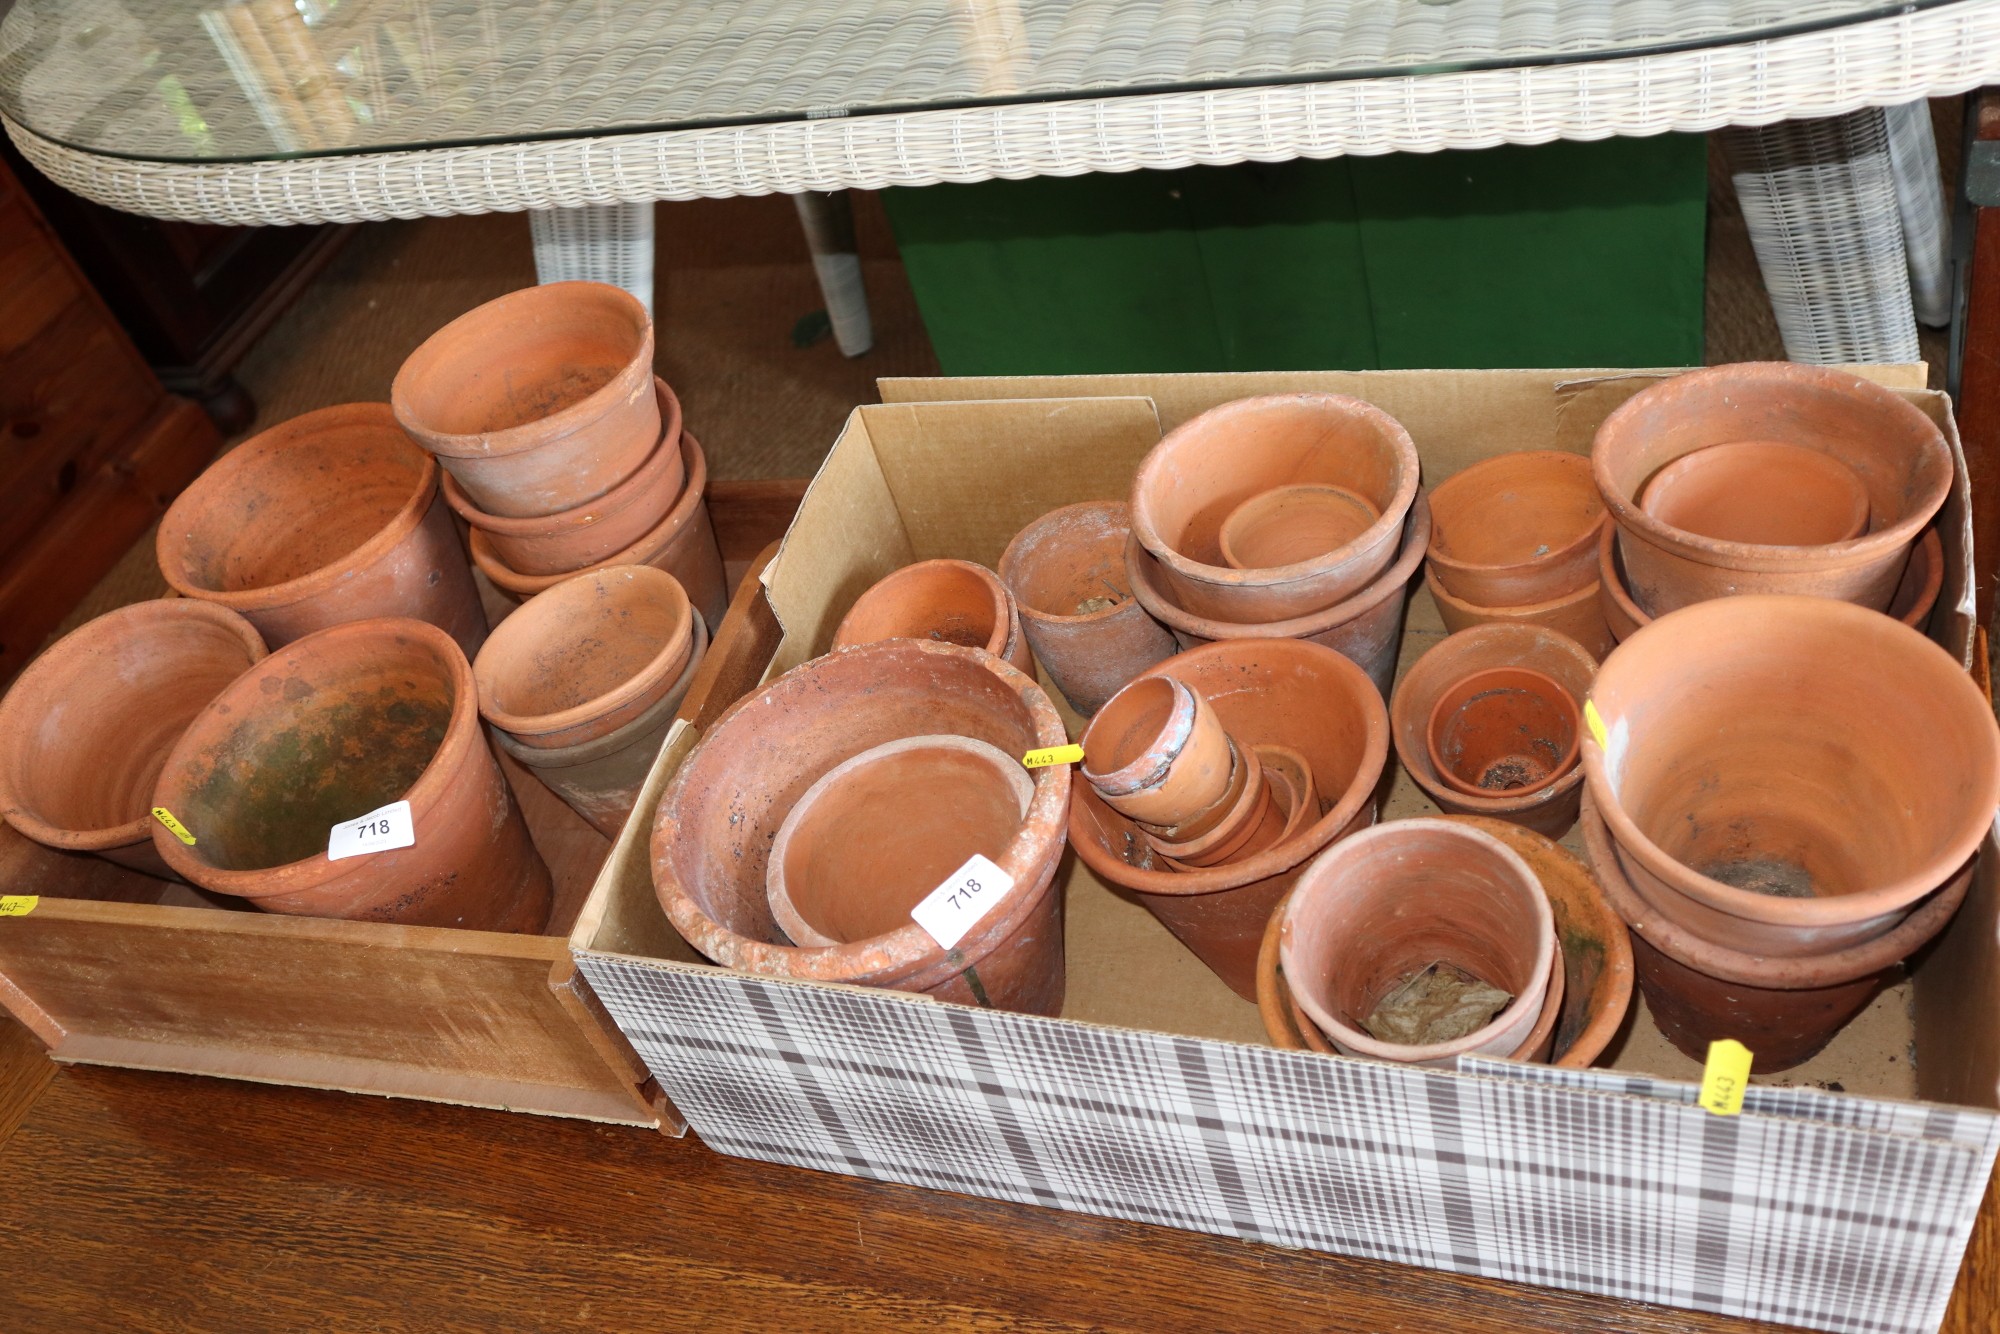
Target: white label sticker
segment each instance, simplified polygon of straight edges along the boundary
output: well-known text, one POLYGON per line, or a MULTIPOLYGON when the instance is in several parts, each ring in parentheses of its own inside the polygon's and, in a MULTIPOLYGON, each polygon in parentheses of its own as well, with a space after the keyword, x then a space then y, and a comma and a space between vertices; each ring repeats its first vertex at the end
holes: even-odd
POLYGON ((415 845, 415 836, 411 809, 407 799, 387 805, 358 818, 332 826, 326 855, 329 861, 415 845))
POLYGON ((984 855, 976 853, 911 910, 911 916, 942 948, 951 949, 990 911, 1007 895, 1015 883, 1010 875, 984 855))

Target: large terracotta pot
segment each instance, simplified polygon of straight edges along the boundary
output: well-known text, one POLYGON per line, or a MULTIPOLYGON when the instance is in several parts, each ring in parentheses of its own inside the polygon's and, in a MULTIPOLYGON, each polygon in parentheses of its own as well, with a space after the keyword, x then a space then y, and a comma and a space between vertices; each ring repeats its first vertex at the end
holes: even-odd
POLYGON ((558 282, 523 288, 477 307, 436 331, 405 360, 392 382, 391 402, 401 425, 455 476, 470 503, 489 515, 518 518, 563 513, 604 495, 636 471, 661 439, 661 416, 654 390, 652 322, 642 302, 621 288, 596 282, 558 282))
POLYGON ((1252 624, 1226 622, 1193 615, 1177 605, 1160 566, 1134 539, 1127 547, 1127 566, 1134 594, 1147 612, 1168 626, 1184 649, 1227 640, 1301 639, 1329 647, 1361 666, 1386 700, 1393 680, 1410 580, 1423 561, 1431 531, 1430 511, 1425 495, 1416 496, 1396 559, 1363 591, 1323 611, 1291 620, 1252 624))
POLYGON ((1507 453, 1467 467, 1431 490, 1433 532, 1428 558, 1435 584, 1467 604, 1486 607, 1520 607, 1556 601, 1585 587, 1595 580, 1595 549, 1598 532, 1610 526, 1586 456, 1554 449, 1507 453))
POLYGON ((1745 363, 1689 372, 1645 389, 1615 410, 1599 428, 1593 446, 1593 471, 1618 530, 1628 584, 1638 603, 1658 615, 1705 600, 1746 593, 1792 593, 1854 602, 1878 611, 1886 609, 1901 577, 1911 546, 1942 505, 1952 485, 1953 463, 1943 435, 1923 413, 1887 389, 1839 370, 1783 363, 1745 363), (1853 472, 1869 493, 1871 529, 1860 538, 1818 546, 1787 546, 1725 541, 1678 529, 1645 512, 1638 499, 1644 485, 1665 467, 1707 446, 1769 440, 1828 453, 1853 472))
POLYGON ((335 626, 277 650, 232 683, 192 722, 165 762, 152 803, 169 809, 197 840, 185 846, 163 826, 152 830, 155 846, 178 875, 211 891, 243 897, 264 911, 495 931, 539 933, 552 910, 552 881, 483 735, 470 666, 453 640, 433 626, 405 619, 380 619, 335 626), (326 857, 330 829, 402 799, 410 803, 416 842, 411 846, 333 860, 326 857))
POLYGON ((1406 515, 1417 494, 1419 466, 1415 445, 1399 423, 1369 403, 1336 394, 1301 392, 1227 402, 1177 427, 1150 451, 1135 474, 1131 500, 1132 534, 1160 564, 1160 575, 1174 603, 1194 616, 1244 625, 1286 621, 1320 612, 1365 590, 1395 558, 1406 515), (1228 567, 1219 543, 1222 525, 1237 508, 1275 488, 1318 483, 1345 489, 1365 499, 1379 514, 1357 537, 1325 556, 1264 570, 1228 567))
POLYGON ((920 561, 893 571, 863 592, 836 628, 832 645, 834 649, 895 638, 923 639, 978 648, 1007 660, 1032 677, 1035 667, 1012 595, 994 572, 976 563, 951 558, 920 561))
POLYGON ((1069 818, 1070 838, 1078 854, 1098 877, 1128 890, 1241 997, 1254 1000, 1255 958, 1263 926, 1308 859, 1332 842, 1373 822, 1375 792, 1388 751, 1388 719, 1380 696, 1355 663, 1322 646, 1294 640, 1258 638, 1222 641, 1191 650, 1149 669, 1148 676, 1172 676, 1207 700, 1239 747, 1287 746, 1305 757, 1323 813, 1302 831, 1242 861, 1182 872, 1162 865, 1143 830, 1103 802, 1087 783, 1078 783, 1069 818))
POLYGON ((1173 635, 1150 616, 1132 595, 1124 554, 1130 531, 1127 505, 1122 501, 1094 501, 1061 507, 1032 522, 1012 539, 1001 558, 997 572, 1013 596, 1023 628, 1036 659, 1075 711, 1088 718, 1136 674, 1179 651, 1173 635))
POLYGON ((1686 607, 1634 633, 1601 667, 1591 694, 1607 740, 1584 742, 1585 780, 1616 841, 1621 872, 1662 916, 1703 939, 1773 957, 1817 955, 1863 943, 1892 929, 1971 858, 2000 806, 2000 729, 1983 694, 1951 656, 1912 629, 1860 606, 1821 598, 1748 595, 1686 607))
POLYGON ((25 667, 0 701, 0 815, 22 835, 50 847, 96 855, 157 877, 169 874, 151 838, 150 796, 167 755, 188 725, 225 687, 266 655, 254 626, 232 611, 195 599, 169 598, 129 605, 92 620, 57 641, 25 667))
POLYGON ((742 699, 719 719, 674 776, 658 808, 651 844, 655 888, 668 918, 692 947, 723 966, 760 974, 926 992, 940 999, 1045 1014, 1059 1013, 1063 996, 1062 899, 1054 884, 1072 783, 1068 765, 1039 767, 1026 817, 996 861, 1012 880, 1012 889, 949 951, 914 922, 870 939, 832 947, 799 949, 786 942, 768 905, 767 866, 772 840, 799 797, 835 765, 887 741, 943 734, 970 736, 1017 756, 1067 739, 1055 707, 1032 680, 997 656, 951 644, 899 639, 844 649, 804 664, 742 699))
POLYGON ((470 655, 483 643, 487 622, 449 511, 438 493, 438 465, 398 427, 386 404, 360 403, 307 412, 257 435, 220 457, 170 505, 157 534, 157 553, 163 577, 179 593, 223 606, 246 617, 273 649, 338 623, 383 617, 412 617, 441 627, 470 655))
POLYGON ((1609 652, 1616 642, 1605 617, 1599 585, 1594 581, 1562 597, 1538 604, 1496 607, 1478 606, 1455 597, 1439 585, 1434 571, 1426 568, 1425 583, 1448 633, 1455 635, 1479 626, 1494 625, 1537 626, 1569 637, 1600 658, 1609 652))

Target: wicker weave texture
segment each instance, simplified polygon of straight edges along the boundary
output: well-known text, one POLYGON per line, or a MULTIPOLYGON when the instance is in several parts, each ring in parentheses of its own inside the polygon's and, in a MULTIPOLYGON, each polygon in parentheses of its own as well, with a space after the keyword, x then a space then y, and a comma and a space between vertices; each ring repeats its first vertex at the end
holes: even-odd
POLYGON ((639 299, 651 314, 654 294, 654 215, 650 200, 606 206, 535 210, 529 215, 537 277, 543 283, 570 280, 589 280, 617 285, 639 299))

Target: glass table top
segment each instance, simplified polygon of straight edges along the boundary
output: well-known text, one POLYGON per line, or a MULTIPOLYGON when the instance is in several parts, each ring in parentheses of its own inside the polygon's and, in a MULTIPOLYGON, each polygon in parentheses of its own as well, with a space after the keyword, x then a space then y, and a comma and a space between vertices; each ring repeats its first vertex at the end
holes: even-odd
POLYGON ((989 104, 1552 64, 1714 46, 1838 26, 1962 1, 1858 3, 1853 0, 735 0, 17 0, 0 21, 0 110, 39 135, 87 152, 167 162, 238 161, 494 143, 989 104))

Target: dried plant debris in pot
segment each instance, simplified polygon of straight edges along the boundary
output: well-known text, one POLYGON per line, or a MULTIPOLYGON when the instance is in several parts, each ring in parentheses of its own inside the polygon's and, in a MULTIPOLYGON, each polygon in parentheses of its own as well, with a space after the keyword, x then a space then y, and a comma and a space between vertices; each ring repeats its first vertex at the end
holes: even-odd
POLYGON ((1363 1023, 1369 1034, 1379 1040, 1414 1046, 1424 1046, 1453 1041, 1482 1028, 1511 1003, 1513 996, 1442 960, 1409 974, 1386 993, 1363 1023))

